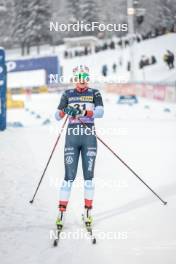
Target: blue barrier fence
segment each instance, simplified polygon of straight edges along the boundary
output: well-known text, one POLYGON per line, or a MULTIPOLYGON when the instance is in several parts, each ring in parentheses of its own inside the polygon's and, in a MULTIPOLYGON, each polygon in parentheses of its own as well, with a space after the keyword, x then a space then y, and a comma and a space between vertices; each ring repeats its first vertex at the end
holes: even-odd
POLYGON ((6 85, 7 74, 5 62, 5 53, 4 49, 0 48, 0 130, 2 131, 6 129, 6 99, 7 83, 6 85))

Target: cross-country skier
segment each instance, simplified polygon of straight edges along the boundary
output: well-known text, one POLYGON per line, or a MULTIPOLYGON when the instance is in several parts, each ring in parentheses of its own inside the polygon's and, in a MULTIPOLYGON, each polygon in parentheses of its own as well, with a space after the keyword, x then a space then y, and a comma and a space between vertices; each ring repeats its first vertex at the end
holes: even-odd
POLYGON ((73 182, 76 176, 79 157, 81 153, 82 161, 82 165, 84 180, 84 203, 85 207, 84 220, 87 225, 91 225, 92 221, 91 211, 92 207, 94 191, 94 186, 93 182, 95 161, 97 152, 97 141, 94 126, 94 118, 102 118, 104 113, 103 103, 101 95, 99 91, 88 86, 89 80, 89 68, 82 65, 73 69, 73 75, 75 86, 75 88, 67 90, 63 93, 55 116, 57 120, 61 120, 66 114, 69 116, 69 123, 67 129, 64 154, 65 170, 65 176, 60 190, 59 205, 59 214, 56 221, 56 225, 59 227, 63 227, 63 221, 70 195, 73 182), (82 124, 86 124, 86 127, 82 124))

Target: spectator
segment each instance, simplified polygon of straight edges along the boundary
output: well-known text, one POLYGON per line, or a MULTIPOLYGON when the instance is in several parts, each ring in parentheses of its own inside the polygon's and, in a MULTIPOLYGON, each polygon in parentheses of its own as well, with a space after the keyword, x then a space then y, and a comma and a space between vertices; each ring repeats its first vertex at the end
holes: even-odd
POLYGON ((112 65, 113 73, 116 73, 117 69, 117 64, 115 63, 112 65))
POLYGON ((104 50, 107 50, 108 46, 107 43, 104 43, 103 47, 100 49, 104 50))
POLYGON ((173 53, 169 50, 168 51, 167 49, 166 54, 165 53, 163 58, 167 65, 168 65, 169 69, 173 69, 174 67, 174 62, 175 58, 173 53))
POLYGON ((127 71, 130 71, 131 69, 131 65, 130 61, 128 61, 127 66, 127 71))
POLYGON ((122 67, 123 65, 123 61, 121 55, 119 58, 119 66, 122 67))
POLYGON ((76 58, 79 54, 78 52, 79 51, 75 50, 75 54, 74 54, 76 58))
POLYGON ((68 52, 66 51, 64 51, 64 58, 68 58, 68 52))
POLYGON ((102 74, 105 78, 107 76, 108 72, 108 68, 106 64, 102 66, 102 74))
POLYGON ((110 49, 115 49, 115 45, 114 41, 111 41, 110 46, 109 44, 110 49))
POLYGON ((88 55, 88 48, 86 46, 84 50, 84 55, 88 55))
POLYGON ((122 40, 121 40, 117 43, 120 48, 123 48, 122 44, 122 40))
POLYGON ((128 45, 129 47, 129 40, 125 40, 125 49, 128 45))
POLYGON ((139 62, 139 68, 142 69, 143 67, 155 64, 157 61, 156 62, 156 58, 153 54, 150 58, 145 55, 142 55, 141 60, 139 62))
POLYGON ((157 62, 156 58, 153 54, 151 57, 151 64, 156 64, 157 62))
POLYGON ((149 65, 150 63, 149 62, 149 58, 146 56, 144 55, 143 54, 139 63, 139 68, 141 69, 145 66, 149 65))

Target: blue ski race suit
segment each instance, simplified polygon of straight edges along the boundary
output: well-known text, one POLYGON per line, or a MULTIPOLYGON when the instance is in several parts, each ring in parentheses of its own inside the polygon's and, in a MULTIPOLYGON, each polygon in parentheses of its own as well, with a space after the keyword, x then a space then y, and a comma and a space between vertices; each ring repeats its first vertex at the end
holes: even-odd
POLYGON ((83 174, 85 183, 85 205, 92 207, 93 194, 94 192, 94 187, 92 183, 92 180, 94 176, 94 170, 95 162, 97 151, 97 142, 94 123, 94 118, 102 118, 104 113, 104 109, 103 104, 102 97, 100 93, 97 89, 89 88, 80 92, 76 88, 67 90, 62 94, 56 115, 56 119, 59 120, 64 117, 64 110, 68 107, 73 107, 84 111, 84 115, 77 118, 70 116, 66 134, 64 156, 65 170, 65 174, 64 181, 61 188, 60 193, 60 197, 59 208, 64 207, 66 208, 69 198, 72 184, 75 179, 77 171, 78 163, 80 154, 81 153, 83 174), (86 126, 82 125, 85 124, 86 126))

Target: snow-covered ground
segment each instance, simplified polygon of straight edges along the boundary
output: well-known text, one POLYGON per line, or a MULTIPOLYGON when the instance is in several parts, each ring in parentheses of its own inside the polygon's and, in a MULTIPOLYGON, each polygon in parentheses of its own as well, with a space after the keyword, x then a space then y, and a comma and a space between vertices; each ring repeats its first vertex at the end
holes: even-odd
MULTIPOLYGON (((163 56, 167 49, 172 50, 176 55, 175 41, 176 43, 176 34, 170 34, 156 38, 144 41, 139 43, 135 43, 133 48, 134 60, 134 77, 136 81, 149 82, 172 82, 176 80, 176 70, 169 71, 166 65, 163 60, 163 56), (139 69, 139 62, 143 54, 148 57, 155 56, 157 60, 157 64, 150 66, 145 67, 144 70, 139 69)), ((91 75, 95 76, 94 79, 98 78, 101 74, 102 69, 102 65, 107 64, 108 68, 108 75, 109 79, 115 80, 120 81, 120 79, 127 81, 129 80, 129 73, 127 70, 127 64, 129 60, 130 54, 129 48, 122 50, 118 49, 114 50, 109 50, 88 56, 72 58, 71 60, 61 58, 61 64, 63 67, 63 72, 65 76, 71 76, 73 67, 76 65, 83 64, 87 65, 90 69, 91 75), (120 57, 123 63, 122 67, 117 66, 117 73, 115 74, 113 73, 112 68, 113 63, 119 63, 119 59, 120 57)))
MULTIPOLYGON (((57 123, 53 118, 60 96, 59 94, 32 95, 31 100, 26 101, 26 107, 30 110, 8 110, 8 122, 20 121, 25 126, 21 128, 9 128, 0 134, 0 219, 0 259, 3 264, 19 263, 30 264, 82 263, 143 264, 153 263, 162 264, 176 264, 176 184, 175 175, 176 167, 175 163, 176 149, 176 106, 140 99, 140 103, 134 106, 116 105, 117 97, 103 93, 105 105, 105 115, 103 119, 96 121, 96 126, 100 136, 164 199, 169 203, 165 206, 138 180, 103 146, 99 142, 95 176, 96 190, 94 208, 94 228, 97 235, 97 244, 93 245, 85 238, 76 239, 72 237, 61 240, 58 248, 52 248, 52 242, 49 237, 50 230, 54 230, 54 225, 57 214, 57 204, 59 187, 64 175, 63 151, 64 145, 64 137, 61 138, 33 206, 29 203, 58 134, 58 130, 63 122, 57 123), (50 124, 43 126, 42 121, 49 118, 51 120, 50 124), (116 235, 116 239, 108 239, 109 232, 116 235), (108 132, 109 127, 116 129, 112 133, 108 132), (41 119, 36 119, 35 114, 41 114, 41 119), (170 108, 170 112, 163 110, 170 108)), ((83 208, 83 194, 81 165, 79 167, 77 177, 73 188, 65 225, 65 235, 83 232, 81 220, 81 215, 83 208)))
MULTIPOLYGON (((166 35, 156 38, 143 41, 139 43, 135 43, 133 48, 134 60, 134 79, 139 82, 146 82, 167 83, 176 81, 176 68, 172 70, 169 70, 165 62, 163 61, 163 57, 167 49, 171 50, 176 56, 176 49, 175 45, 176 41, 176 33, 171 33, 166 35), (139 69, 139 62, 142 55, 150 58, 153 54, 156 58, 157 62, 155 65, 145 67, 144 69, 139 69)), ((86 56, 78 57, 74 57, 70 59, 65 59, 63 56, 63 52, 66 48, 64 44, 60 46, 56 47, 54 53, 53 52, 52 47, 47 46, 42 47, 40 56, 49 55, 57 55, 59 59, 60 63, 63 68, 63 73, 64 79, 67 83, 72 76, 72 71, 74 67, 78 65, 83 64, 87 65, 90 69, 91 77, 94 80, 99 80, 101 75, 102 67, 106 63, 108 67, 108 77, 110 81, 123 81, 128 82, 130 76, 127 70, 127 64, 129 60, 130 54, 129 48, 122 49, 108 50, 104 51, 90 55, 86 56), (114 74, 112 70, 112 66, 115 62, 117 65, 117 73, 114 74), (122 60, 123 65, 119 67, 119 59, 122 60)), ((12 60, 21 58, 18 50, 7 51, 7 59, 12 60)), ((20 85, 18 82, 16 83, 9 77, 8 87, 19 87, 20 85)), ((30 57, 36 57, 36 50, 32 48, 32 53, 30 57)), ((44 81, 46 79, 39 76, 36 79, 34 75, 34 81, 36 80, 38 86, 38 79, 40 78, 44 81)), ((24 77, 29 80, 29 86, 30 82, 30 77, 27 75, 24 77)), ((23 75, 20 79, 24 79, 23 75)), ((40 84, 44 84, 42 80, 40 84)))

